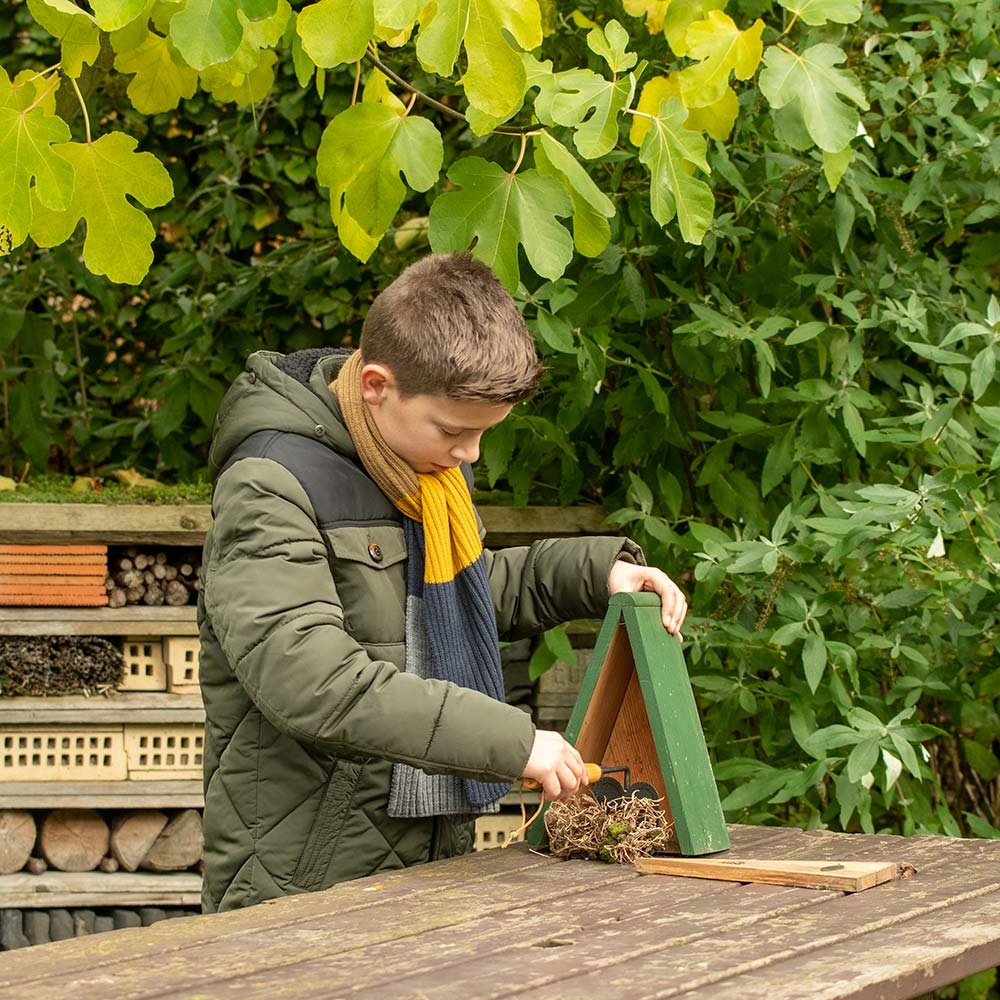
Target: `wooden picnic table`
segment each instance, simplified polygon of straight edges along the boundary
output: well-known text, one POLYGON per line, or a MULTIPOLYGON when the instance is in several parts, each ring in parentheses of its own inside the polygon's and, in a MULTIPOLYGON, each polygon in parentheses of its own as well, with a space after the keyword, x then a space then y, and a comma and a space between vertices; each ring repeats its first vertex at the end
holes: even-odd
POLYGON ((180 919, 10 952, 0 956, 1 1000, 144 1000, 148 998, 234 1000, 347 997, 424 998, 682 997, 686 1000, 826 1000, 834 998, 911 998, 1000 963, 1000 843, 935 837, 864 836, 735 825, 728 858, 898 861, 914 865, 917 874, 857 893, 637 874, 631 866, 551 859, 521 844, 358 880, 323 892, 284 898, 239 911, 180 919))

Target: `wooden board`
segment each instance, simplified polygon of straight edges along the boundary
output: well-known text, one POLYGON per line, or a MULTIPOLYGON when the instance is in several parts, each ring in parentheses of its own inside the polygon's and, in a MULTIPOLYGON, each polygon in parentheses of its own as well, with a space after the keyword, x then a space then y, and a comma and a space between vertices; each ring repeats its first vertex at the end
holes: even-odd
POLYGON ((104 809, 175 808, 202 807, 204 803, 202 780, 141 780, 56 782, 15 782, 3 781, 0 785, 0 803, 4 808, 17 809, 85 808, 104 809))
POLYGON ((134 906, 187 906, 200 904, 202 876, 189 873, 168 874, 83 872, 79 873, 48 871, 39 876, 26 873, 0 876, 0 908, 30 909, 35 908, 134 906))
POLYGON ((196 605, 177 607, 128 607, 119 609, 99 608, 0 608, 0 635, 44 636, 48 635, 149 636, 198 635, 196 605))
POLYGON ((652 857, 638 859, 634 865, 639 873, 724 880, 745 883, 757 883, 856 892, 871 888, 902 876, 901 867, 894 862, 823 861, 771 861, 748 859, 717 859, 652 857))
MULTIPOLYGON (((201 545, 211 522, 210 505, 133 505, 4 503, 0 512, 0 542, 31 544, 95 541, 111 544, 201 545)), ((618 529, 606 525, 603 511, 597 506, 560 507, 539 506, 519 508, 481 505, 477 509, 487 533, 487 544, 494 546, 523 545, 540 538, 577 536, 583 534, 618 534, 618 529)))
POLYGON ((0 698, 0 726, 49 724, 58 725, 120 723, 203 723, 205 719, 204 707, 200 694, 150 693, 135 692, 86 697, 81 695, 69 696, 0 698))

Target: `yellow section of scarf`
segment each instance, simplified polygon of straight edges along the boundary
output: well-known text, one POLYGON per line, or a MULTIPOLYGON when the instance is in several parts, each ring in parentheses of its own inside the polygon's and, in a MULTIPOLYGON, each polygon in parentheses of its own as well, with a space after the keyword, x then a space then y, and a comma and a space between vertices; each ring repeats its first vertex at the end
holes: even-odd
POLYGON ((424 525, 425 565, 424 579, 426 583, 447 583, 479 557, 482 547, 468 486, 460 469, 453 468, 441 473, 418 474, 389 447, 380 433, 361 391, 361 355, 356 350, 344 364, 330 389, 338 398, 345 423, 357 449, 363 466, 385 495, 407 517, 424 525))

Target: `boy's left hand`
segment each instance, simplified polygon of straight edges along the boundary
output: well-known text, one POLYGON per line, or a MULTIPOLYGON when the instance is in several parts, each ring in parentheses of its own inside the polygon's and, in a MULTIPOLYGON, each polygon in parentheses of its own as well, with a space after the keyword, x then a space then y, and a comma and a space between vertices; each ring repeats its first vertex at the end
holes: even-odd
POLYGON ((687 612, 687 601, 677 585, 662 571, 655 567, 643 566, 620 560, 615 562, 609 575, 608 584, 610 594, 621 592, 655 592, 661 597, 662 622, 667 631, 683 640, 680 629, 687 612))

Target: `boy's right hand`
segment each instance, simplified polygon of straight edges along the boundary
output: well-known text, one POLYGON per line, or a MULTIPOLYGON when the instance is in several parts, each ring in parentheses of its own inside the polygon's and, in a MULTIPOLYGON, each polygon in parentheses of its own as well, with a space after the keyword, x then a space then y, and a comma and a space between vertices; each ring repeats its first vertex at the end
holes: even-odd
POLYGON ((531 752, 521 777, 535 781, 540 785, 546 801, 565 800, 573 796, 588 781, 583 760, 577 750, 558 733, 553 731, 537 730, 531 752))

